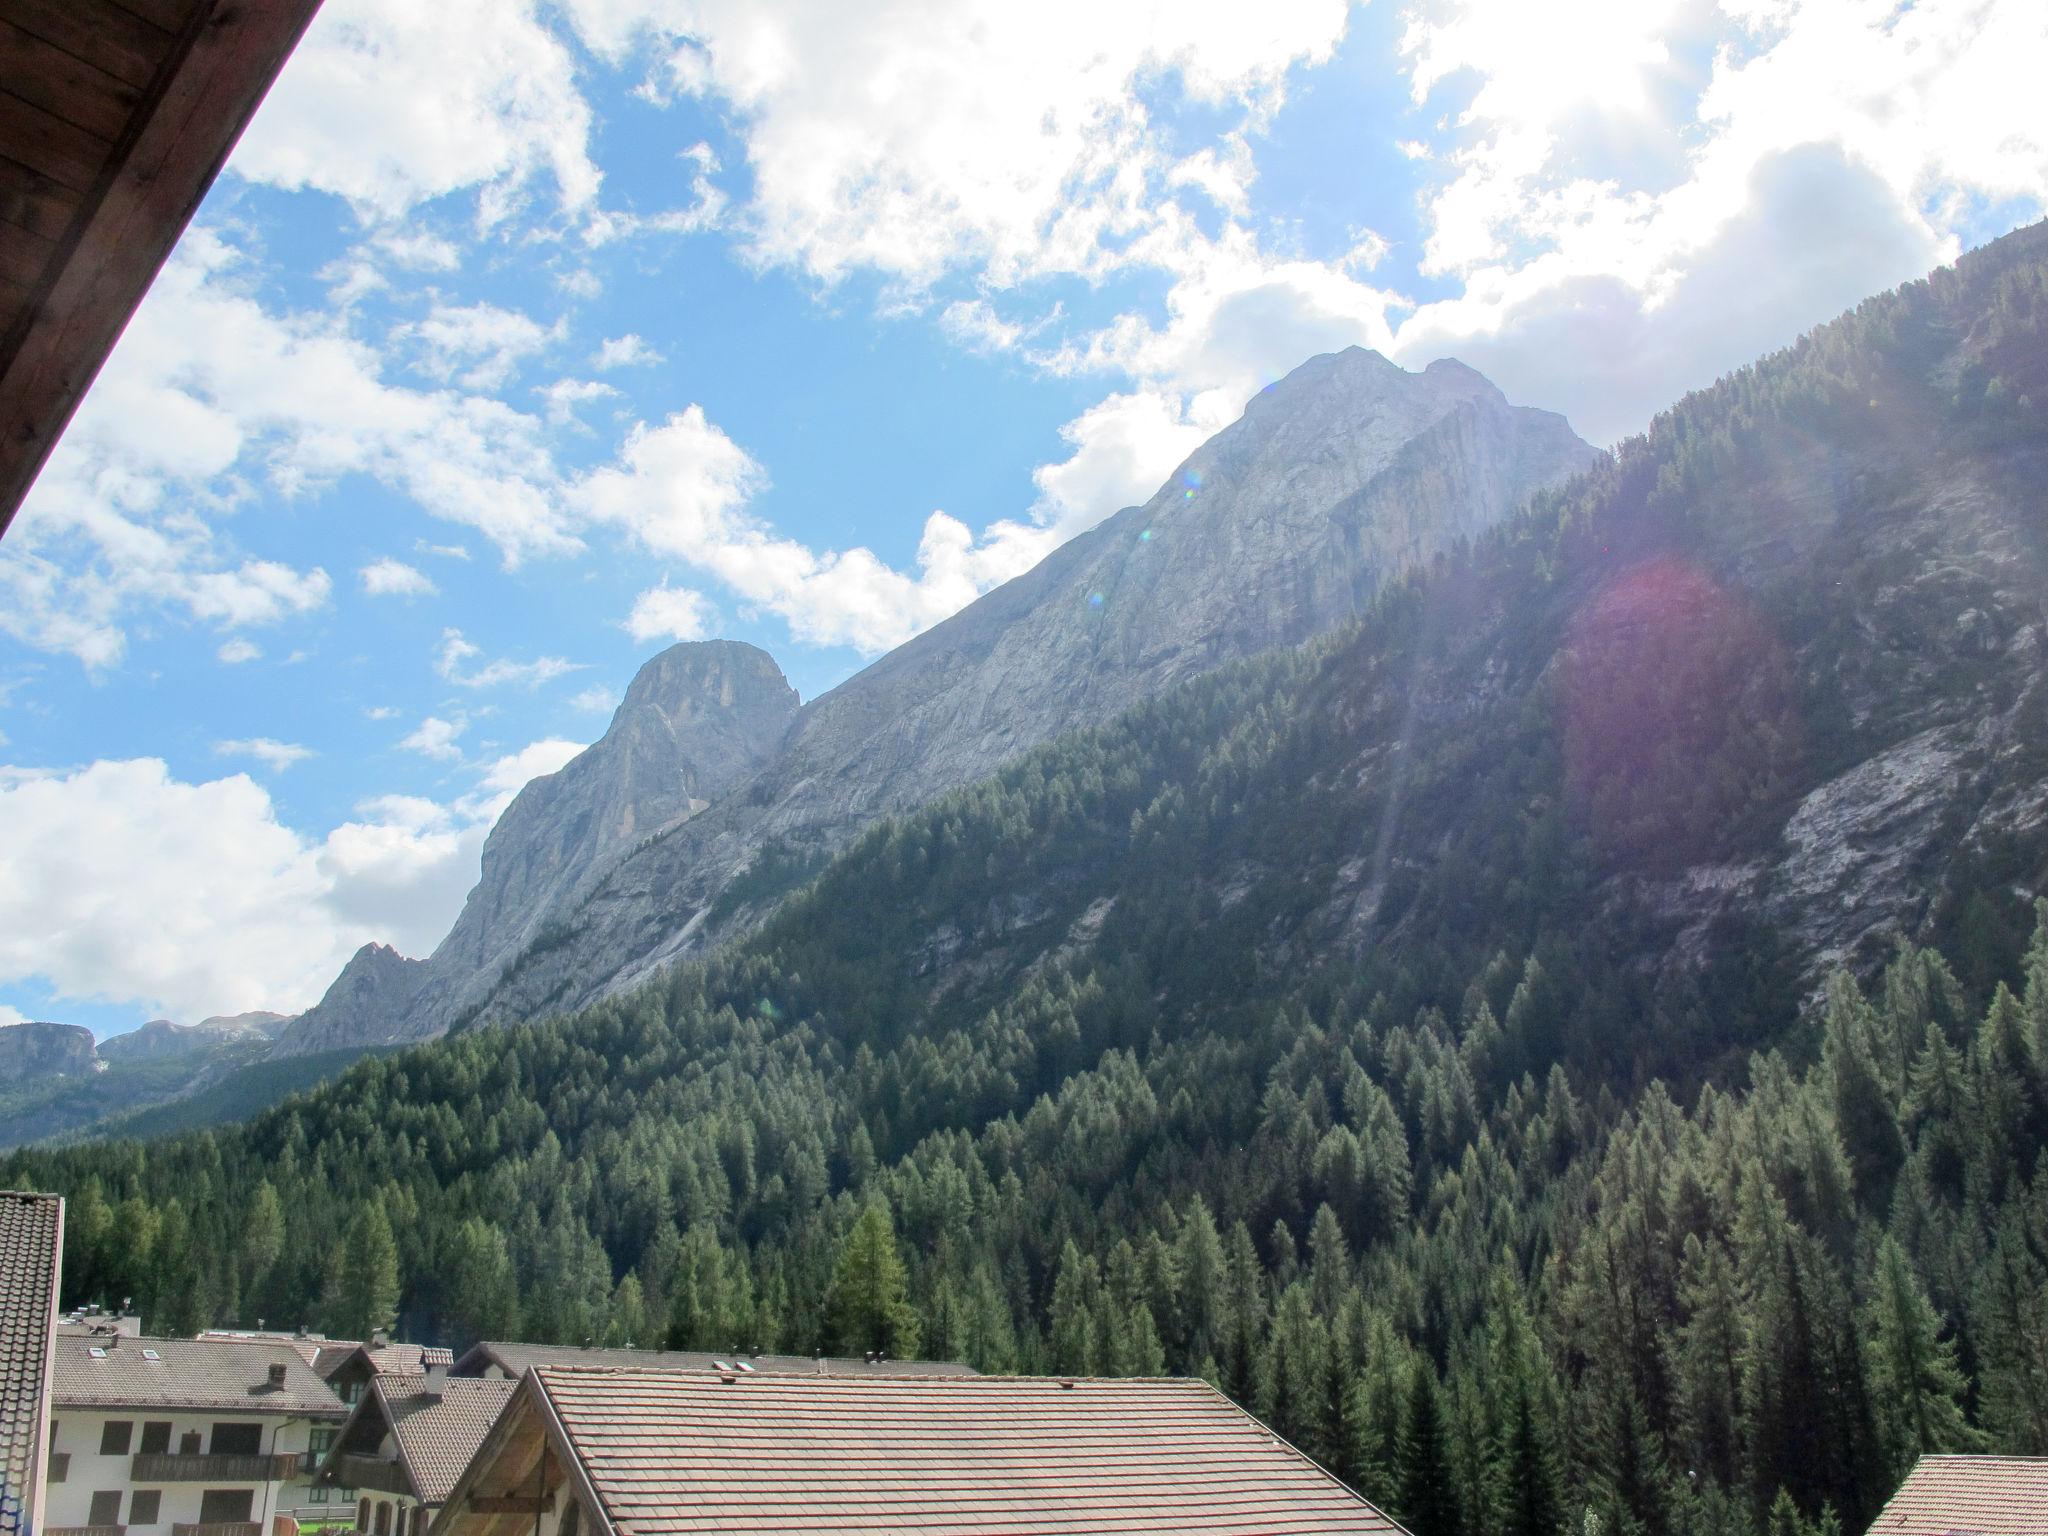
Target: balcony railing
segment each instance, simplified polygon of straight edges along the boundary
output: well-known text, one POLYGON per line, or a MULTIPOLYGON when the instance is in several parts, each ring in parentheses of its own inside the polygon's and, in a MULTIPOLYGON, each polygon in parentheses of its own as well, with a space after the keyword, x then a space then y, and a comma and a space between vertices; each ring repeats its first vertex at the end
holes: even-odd
POLYGON ((131 1479, 136 1483, 207 1482, 269 1482, 299 1475, 302 1457, 295 1453, 257 1454, 217 1454, 139 1453, 132 1460, 131 1479))
POLYGON ((49 1526, 43 1528, 42 1536, 125 1536, 125 1526, 120 1524, 106 1525, 49 1526))
POLYGON ((172 1527, 173 1536, 264 1536, 264 1528, 260 1522, 208 1522, 174 1523, 172 1527))
POLYGON ((409 1495, 413 1492, 403 1467, 391 1460, 361 1454, 344 1454, 334 1459, 330 1483, 338 1486, 409 1495))

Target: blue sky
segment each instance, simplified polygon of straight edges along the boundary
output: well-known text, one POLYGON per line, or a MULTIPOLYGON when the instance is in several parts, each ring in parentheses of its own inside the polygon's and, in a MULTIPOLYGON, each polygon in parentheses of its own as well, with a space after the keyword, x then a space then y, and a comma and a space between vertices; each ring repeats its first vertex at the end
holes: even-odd
POLYGON ((1262 384, 1320 350, 1362 343, 1414 367, 1455 354, 1603 444, 1644 426, 1656 407, 1855 302, 2042 212, 2048 157, 2032 91, 2048 69, 2048 20, 2035 4, 1850 0, 1600 0, 1543 8, 1496 0, 1280 0, 1255 8, 758 0, 328 0, 0 549, 0 1017, 59 1017, 111 1033, 152 1016, 307 1006, 360 942, 426 953, 455 915, 491 818, 520 784, 596 738, 637 664, 674 639, 727 636, 767 648, 807 699, 1155 485, 1262 384))

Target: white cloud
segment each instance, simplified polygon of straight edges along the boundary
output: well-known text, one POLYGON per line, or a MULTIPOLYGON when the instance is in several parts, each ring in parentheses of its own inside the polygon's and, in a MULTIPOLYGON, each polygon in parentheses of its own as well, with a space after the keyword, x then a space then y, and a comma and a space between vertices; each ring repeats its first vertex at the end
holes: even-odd
POLYGON ((314 755, 313 750, 302 745, 283 742, 267 737, 224 740, 215 742, 214 749, 217 755, 253 757, 274 771, 282 771, 314 755))
MULTIPOLYGON (((494 760, 480 771, 475 789, 447 807, 413 795, 373 797, 322 838, 283 825, 266 791, 244 774, 196 784, 178 781, 160 760, 103 761, 63 773, 0 768, 0 985, 39 978, 61 997, 134 1005, 179 1018, 265 1007, 292 1013, 315 1002, 349 956, 365 942, 388 942, 406 954, 427 954, 446 932, 476 878, 488 825, 529 777, 556 770, 582 749, 575 743, 550 739, 494 760)), ((0 1005, 0 1023, 19 1015, 0 1005)))
POLYGON ((592 113, 576 89, 574 58, 540 21, 534 0, 328 0, 290 60, 230 160, 230 168, 249 180, 290 189, 314 188, 345 198, 363 218, 389 222, 447 194, 477 190, 479 223, 496 225, 529 198, 536 183, 551 181, 557 203, 574 213, 594 205, 601 177, 589 154, 592 113))
POLYGON ((985 298, 952 302, 940 314, 940 327, 948 337, 968 350, 981 353, 1005 352, 1013 349, 1026 337, 1029 328, 1022 324, 1005 320, 985 298))
POLYGON ((758 259, 795 265, 828 282, 863 267, 921 286, 948 269, 975 266, 1001 287, 1038 274, 1107 272, 1124 262, 1123 248, 1157 224, 1161 191, 1177 168, 1186 181, 1204 181, 1169 149, 1145 102, 1169 80, 1180 95, 1242 123, 1258 121, 1278 104, 1289 65, 1329 58, 1347 22, 1343 0, 1282 0, 1255 8, 1223 3, 1108 7, 1071 0, 1025 8, 995 0, 966 4, 929 0, 879 10, 814 0, 569 0, 567 10, 592 49, 616 59, 652 37, 666 54, 669 86, 729 102, 744 136, 755 194, 740 216, 758 259))
POLYGON ((383 557, 360 569, 358 573, 363 589, 370 595, 424 596, 433 595, 439 590, 432 580, 420 570, 390 557, 383 557))
POLYGON ((524 313, 483 302, 462 306, 437 303, 425 319, 397 328, 393 340, 417 344, 420 370, 437 381, 457 377, 465 389, 488 392, 504 386, 523 360, 562 336, 562 325, 547 329, 524 313))
POLYGON ((461 750, 455 743, 466 729, 467 722, 459 719, 452 721, 429 715, 409 734, 398 743, 400 749, 443 761, 460 760, 461 750))
POLYGON ((1123 507, 1146 502, 1173 469, 1209 435, 1185 418, 1178 401, 1159 391, 1143 390, 1128 394, 1113 394, 1062 429, 1062 436, 1075 450, 1067 460, 1035 470, 1034 480, 1040 490, 1040 513, 1058 538, 1084 530, 1123 507))
POLYGON ((620 698, 613 689, 604 685, 594 685, 572 696, 569 702, 573 709, 595 713, 609 713, 617 707, 620 698))
POLYGON ((432 543, 425 540, 417 540, 414 547, 418 552, 468 562, 473 558, 467 546, 457 544, 452 545, 432 543))
POLYGON ((0 1027, 16 1025, 27 1021, 27 1016, 17 1009, 9 1005, 0 1004, 0 1027))
MULTIPOLYGON (((865 548, 820 552, 776 533, 746 510, 748 500, 767 484, 765 474, 750 456, 693 405, 658 426, 637 425, 614 463, 591 473, 571 488, 570 501, 593 523, 618 527, 652 552, 679 560, 716 578, 746 604, 779 615, 800 642, 822 645, 849 645, 869 654, 887 649, 957 610, 988 587, 1029 567, 1047 547, 1041 532, 1013 523, 997 523, 978 540, 964 524, 940 511, 926 519, 913 575, 894 570, 865 548)), ((644 616, 642 639, 663 632, 644 616)), ((687 611, 668 633, 691 628, 687 611)), ((655 592, 641 602, 677 603, 655 592)))
POLYGON ((582 667, 559 657, 543 656, 527 663, 500 659, 477 666, 470 665, 482 654, 481 648, 465 639, 459 629, 446 628, 435 661, 435 671, 442 678, 460 687, 475 689, 511 684, 533 687, 582 667))
POLYGON ((1398 354, 1413 363, 1452 349, 1524 398, 1561 407, 1596 441, 1641 428, 1655 409, 1876 291, 1955 255, 1958 223, 1977 204, 2048 202, 2048 127, 2033 106, 2048 60, 2048 12, 2023 0, 1797 0, 1725 7, 1590 0, 1573 21, 1504 0, 1429 0, 1414 11, 1404 44, 1418 101, 1465 100, 1426 204, 1428 270, 1462 279, 1462 292, 1419 309, 1401 328, 1398 354))
POLYGON ((215 526, 215 515, 250 497, 254 479, 279 499, 303 495, 355 472, 376 476, 434 515, 474 526, 497 544, 506 562, 580 548, 555 505, 555 475, 537 420, 483 396, 402 388, 383 382, 378 355, 345 332, 346 317, 271 314, 238 282, 239 253, 203 229, 187 233, 61 441, 0 550, 0 630, 36 648, 71 652, 95 667, 119 660, 131 611, 171 608, 226 628, 271 624, 322 607, 332 591, 327 572, 239 555, 215 526))
POLYGON ((564 378, 534 390, 542 397, 550 425, 559 428, 577 423, 576 410, 582 405, 608 398, 616 398, 620 392, 612 386, 600 381, 584 381, 564 378))
POLYGON ((622 368, 651 365, 663 361, 662 355, 637 334, 629 333, 619 337, 605 339, 591 358, 591 366, 600 371, 610 371, 622 368))
MULTIPOLYGON (((643 592, 637 597, 623 627, 636 642, 701 640, 711 633, 715 616, 708 602, 696 591, 663 585, 643 592)), ((601 702, 593 707, 608 707, 601 702)))
POLYGON ((260 658, 262 652, 260 648, 245 638, 237 637, 220 644, 216 654, 221 662, 231 665, 241 664, 260 658))

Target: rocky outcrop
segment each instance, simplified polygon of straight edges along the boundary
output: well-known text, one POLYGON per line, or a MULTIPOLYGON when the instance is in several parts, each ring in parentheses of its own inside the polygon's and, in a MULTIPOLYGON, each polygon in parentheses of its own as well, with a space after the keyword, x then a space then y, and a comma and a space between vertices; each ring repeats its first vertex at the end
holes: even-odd
MULTIPOLYGON (((1011 757, 1068 729, 1105 720, 1162 689, 1253 652, 1302 642, 1361 612, 1385 584, 1499 522, 1534 492, 1562 481, 1598 458, 1556 414, 1513 407, 1476 372, 1447 360, 1416 374, 1356 348, 1312 360, 1252 400, 1241 419, 1197 450, 1146 505, 1121 512, 805 708, 776 758, 727 801, 623 858, 592 886, 556 943, 532 945, 483 1001, 482 1017, 505 1021, 581 1004, 636 983, 759 919, 790 883, 761 876, 769 865, 811 869, 875 820, 980 778, 1011 757)), ((447 1011, 420 1013, 409 1027, 426 1036, 455 1021, 447 1011)))
POLYGON ((87 1076, 100 1069, 92 1032, 82 1026, 43 1021, 30 1021, 0 1027, 0 1085, 13 1086, 50 1078, 87 1076))
POLYGON ((560 770, 525 785, 493 827, 482 853, 482 875, 449 935, 426 960, 407 959, 385 945, 368 945, 358 952, 316 1006, 291 1024, 278 1044, 281 1056, 381 1044, 420 1037, 417 1019, 433 1019, 438 1029, 479 1000, 518 954, 554 942, 576 905, 606 868, 647 838, 687 821, 768 759, 788 729, 800 701, 771 658, 753 646, 723 641, 676 645, 647 662, 635 677, 603 738, 560 770))

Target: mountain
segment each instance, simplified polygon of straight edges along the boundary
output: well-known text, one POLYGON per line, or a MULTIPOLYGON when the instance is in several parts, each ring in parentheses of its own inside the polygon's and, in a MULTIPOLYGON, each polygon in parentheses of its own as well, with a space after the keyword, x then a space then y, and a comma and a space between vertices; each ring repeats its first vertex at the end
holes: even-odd
POLYGON ((29 1021, 0 1027, 0 1085, 19 1085, 46 1078, 84 1076, 98 1070, 92 1032, 84 1027, 43 1021, 29 1021))
POLYGON ((98 1058, 109 1064, 168 1059, 187 1056, 219 1044, 273 1040, 291 1016, 269 1012, 254 1011, 236 1015, 209 1017, 194 1025, 181 1025, 167 1019, 154 1019, 127 1033, 110 1037, 98 1045, 98 1058))
POLYGON ((353 1241, 393 1233, 403 1323, 416 1337, 662 1338, 673 1347, 847 1348, 837 1275, 891 1241, 904 1267, 890 1345, 995 1370, 1208 1375, 1341 1477, 1425 1532, 1608 1531, 1794 1536, 1861 1529, 1924 1452, 2048 1453, 2048 681, 2048 226, 2035 226, 1877 300, 1659 415, 1648 435, 1466 548, 1389 586, 1360 619, 1315 642, 1233 662, 1035 748, 991 776, 870 829, 739 943, 574 1014, 398 1050, 241 1126, 150 1143, 23 1151, 0 1161, 0 1185, 57 1188, 73 1199, 72 1299, 134 1293, 178 1330, 239 1316, 348 1315, 389 1298, 333 1282, 353 1241), (236 1240, 259 1205, 279 1217, 261 1248, 236 1240))
MULTIPOLYGON (((1530 497, 1598 460, 1556 414, 1513 407, 1478 373, 1448 360, 1415 374, 1356 347, 1310 361, 1251 401, 1242 418, 1196 451, 1147 505, 1125 510, 798 712, 773 753, 728 782, 724 799, 693 816, 673 800, 640 807, 631 824, 643 835, 550 845, 548 868, 579 858, 576 878, 550 886, 545 920, 492 923, 485 943, 471 913, 490 906, 491 871, 427 971, 403 980, 399 961, 357 957, 376 980, 344 981, 280 1046, 288 1052, 429 1036, 474 1019, 503 1022, 615 992, 750 925, 868 824, 983 776, 1016 754, 1075 726, 1106 720, 1138 701, 1235 658, 1299 643, 1363 612, 1383 585, 1482 534, 1530 497)), ((520 799, 492 835, 504 862, 522 861, 536 830, 520 799)))
POLYGON ((638 843, 701 812, 766 761, 784 736, 800 702, 769 655, 746 644, 716 641, 675 645, 641 667, 603 738, 556 773, 537 778, 523 788, 494 825, 483 850, 481 878, 448 936, 424 962, 407 959, 385 945, 367 945, 354 956, 320 1002, 286 1029, 277 1054, 295 1056, 414 1038, 419 1018, 442 1018, 496 978, 521 951, 546 944, 603 870, 638 843))
MULTIPOLYGON (((94 1131, 131 1112, 195 1096, 266 1056, 286 1016, 258 1012, 209 1018, 189 1027, 162 1018, 96 1044, 91 1031, 81 1026, 47 1023, 0 1027, 0 1147, 45 1137, 94 1131)), ((337 1070, 341 1063, 328 1060, 318 1075, 295 1074, 289 1087, 306 1087, 337 1070)))

